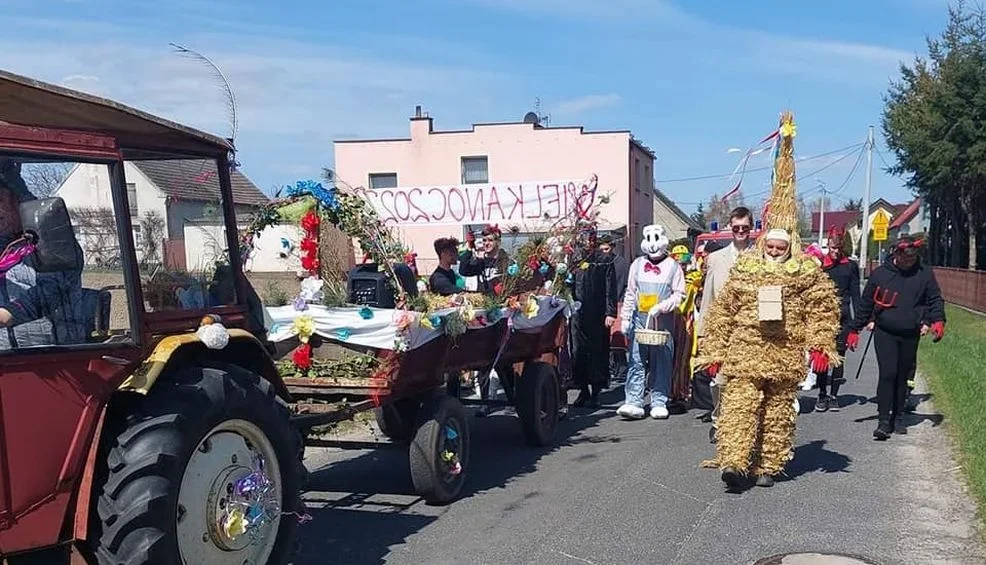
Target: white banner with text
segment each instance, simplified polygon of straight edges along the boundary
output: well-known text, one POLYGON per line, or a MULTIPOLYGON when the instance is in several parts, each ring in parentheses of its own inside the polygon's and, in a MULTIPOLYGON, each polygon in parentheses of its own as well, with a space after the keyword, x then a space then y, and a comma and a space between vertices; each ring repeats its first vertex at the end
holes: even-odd
POLYGON ((585 210, 595 200, 595 180, 578 180, 514 182, 479 184, 468 184, 457 186, 426 186, 403 188, 365 189, 366 196, 386 225, 416 225, 514 224, 537 223, 555 220, 576 211, 580 205, 585 210))

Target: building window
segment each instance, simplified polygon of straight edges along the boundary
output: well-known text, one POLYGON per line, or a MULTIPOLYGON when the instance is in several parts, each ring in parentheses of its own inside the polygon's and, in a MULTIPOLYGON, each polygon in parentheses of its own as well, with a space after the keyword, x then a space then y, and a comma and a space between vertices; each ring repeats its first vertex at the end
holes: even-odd
POLYGON ((129 207, 131 217, 139 217, 139 210, 137 200, 136 183, 127 183, 127 196, 129 207))
POLYGON ((653 180, 650 165, 646 164, 644 166, 644 177, 643 182, 644 186, 648 191, 648 193, 652 191, 653 187, 653 180))
POLYGON ((641 165, 639 158, 634 158, 634 187, 635 191, 639 192, 642 174, 640 165, 641 165))
POLYGON ((397 173, 371 173, 369 176, 369 184, 371 189, 397 188, 398 185, 397 180, 397 173))
POLYGON ((483 184, 489 182, 488 167, 488 159, 485 155, 481 157, 461 157, 461 175, 463 184, 483 184))

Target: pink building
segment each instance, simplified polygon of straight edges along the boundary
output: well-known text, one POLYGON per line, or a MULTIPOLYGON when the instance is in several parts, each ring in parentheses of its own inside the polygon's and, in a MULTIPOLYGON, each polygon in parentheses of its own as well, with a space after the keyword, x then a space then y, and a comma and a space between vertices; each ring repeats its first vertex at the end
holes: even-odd
MULTIPOLYGON (((367 187, 377 211, 399 229, 408 245, 417 253, 420 272, 429 273, 437 264, 432 241, 449 235, 462 239, 467 228, 477 231, 487 223, 496 223, 504 232, 504 247, 510 251, 551 219, 569 211, 573 193, 594 174, 598 177, 598 194, 608 194, 611 201, 601 206, 600 228, 636 242, 641 228, 652 222, 654 202, 653 173, 654 153, 635 140, 629 131, 585 132, 582 127, 542 127, 532 112, 523 122, 476 124, 468 131, 434 131, 432 117, 422 116, 419 106, 410 122, 410 138, 334 141, 336 177, 352 185, 367 187), (505 232, 514 225, 521 230, 515 237, 505 232)), ((632 257, 636 243, 624 252, 632 257)))

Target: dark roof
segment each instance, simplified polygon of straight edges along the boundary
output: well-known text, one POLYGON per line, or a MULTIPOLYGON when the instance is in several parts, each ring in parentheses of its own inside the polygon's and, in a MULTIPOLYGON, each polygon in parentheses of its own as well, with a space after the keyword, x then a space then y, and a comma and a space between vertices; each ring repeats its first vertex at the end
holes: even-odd
POLYGON ((663 203, 689 227, 698 230, 702 230, 701 226, 690 216, 683 211, 669 198, 658 189, 654 188, 655 197, 663 203))
MULTIPOLYGON (((162 160, 160 161, 134 161, 133 164, 154 184, 167 195, 177 200, 214 202, 219 200, 219 182, 216 162, 209 160, 162 160)), ((231 174, 231 182, 234 204, 256 206, 268 203, 270 199, 240 171, 234 170, 231 174)))
POLYGON ((911 220, 918 212, 920 210, 921 202, 921 198, 916 198, 902 210, 899 209, 897 216, 892 221, 888 229, 894 229, 911 220))
POLYGON ((104 134, 115 137, 127 159, 152 158, 151 153, 161 153, 173 155, 221 156, 231 150, 231 144, 223 139, 164 119, 106 99, 46 83, 0 70, 0 121, 23 126, 81 131, 104 134))
MULTIPOLYGON (((824 226, 826 231, 833 227, 843 229, 856 225, 859 222, 861 214, 859 211, 826 211, 824 219, 824 226)), ((818 232, 820 224, 820 215, 817 211, 811 214, 811 232, 818 232)))

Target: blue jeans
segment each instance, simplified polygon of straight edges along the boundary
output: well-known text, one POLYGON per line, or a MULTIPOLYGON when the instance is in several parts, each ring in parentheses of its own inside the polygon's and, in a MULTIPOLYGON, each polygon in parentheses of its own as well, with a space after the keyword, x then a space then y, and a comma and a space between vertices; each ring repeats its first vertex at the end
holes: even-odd
MULTIPOLYGON (((649 384, 650 392, 651 407, 666 406, 670 392, 674 348, 673 337, 663 346, 652 346, 640 345, 636 339, 636 330, 644 327, 646 316, 635 312, 628 339, 630 343, 629 353, 630 363, 625 386, 625 403, 644 408, 644 393, 649 384)), ((657 317, 657 329, 671 332, 673 328, 669 327, 674 319, 669 315, 657 317)))

